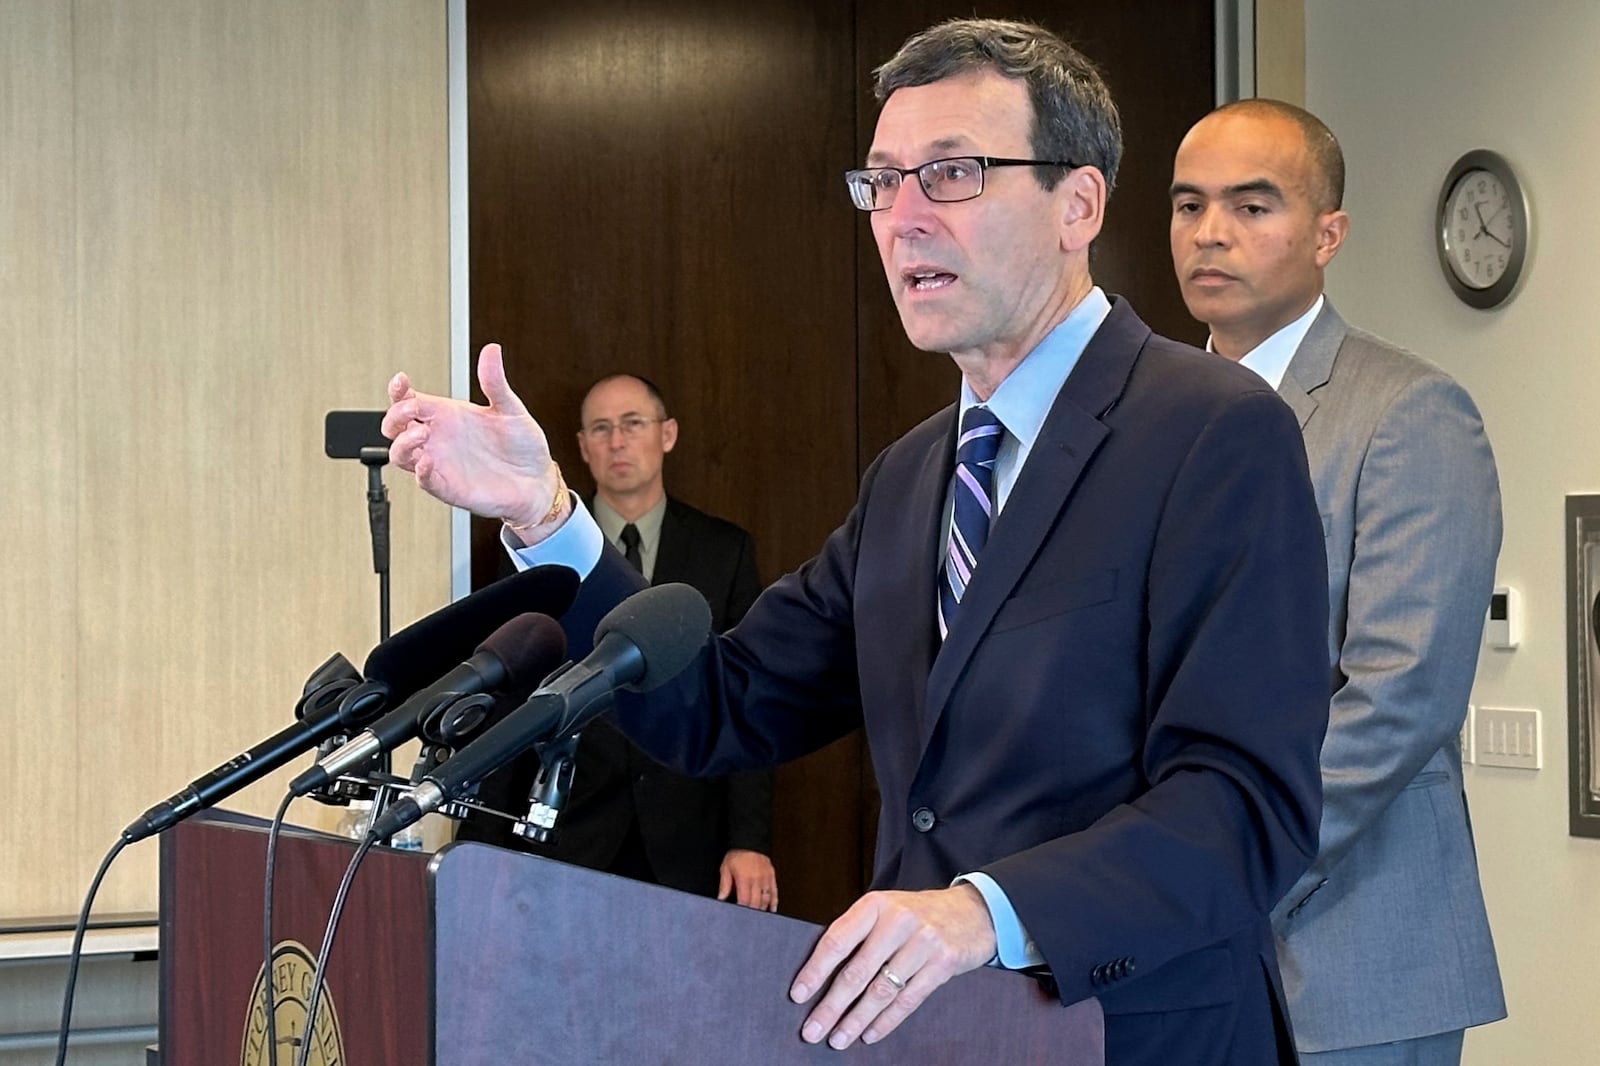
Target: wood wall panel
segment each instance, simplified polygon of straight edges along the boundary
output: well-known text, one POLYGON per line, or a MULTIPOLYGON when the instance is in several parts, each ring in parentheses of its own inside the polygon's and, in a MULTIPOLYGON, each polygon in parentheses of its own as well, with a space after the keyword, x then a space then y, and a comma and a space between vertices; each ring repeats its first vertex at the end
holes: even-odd
MULTIPOLYGON (((0 711, 10 722, 57 722, 26 755, 42 801, 0 813, 0 840, 24 842, 23 876, 0 879, 0 914, 74 912, 102 853, 136 813, 288 723, 305 675, 336 649, 359 664, 379 636, 361 465, 322 456, 322 415, 328 408, 381 406, 385 379, 403 365, 428 389, 448 389, 445 6, 435 1, 200 0, 65 0, 31 7, 72 27, 64 47, 41 28, 0 35, 30 60, 18 75, 37 93, 74 71, 69 95, 53 91, 34 120, 67 127, 71 152, 46 152, 34 188, 49 218, 64 214, 76 239, 63 248, 23 227, 42 223, 5 216, 2 246, 29 240, 64 280, 37 293, 77 324, 66 344, 44 324, 18 345, 40 420, 60 426, 65 444, 33 454, 20 512, 55 526, 41 555, 1 562, 8 588, 21 580, 40 609, 32 624, 54 653, 20 665, 26 699, 0 711), (66 675, 66 684, 41 683, 45 669, 66 675)), ((396 626, 440 606, 448 596, 448 513, 413 490, 396 489, 393 512, 393 612, 396 626)), ((145 844, 119 859, 99 901, 104 910, 154 910, 156 848, 145 844)), ((270 815, 288 770, 230 800, 230 806, 270 815)), ((325 809, 302 803, 299 819, 328 824, 325 809)))
MULTIPOLYGON (((595 377, 623 369, 646 375, 661 387, 681 431, 665 477, 670 493, 754 531, 762 575, 768 582, 810 557, 847 511, 855 492, 853 213, 837 179, 851 155, 853 138, 848 7, 809 2, 595 0, 579 6, 476 0, 468 6, 472 347, 502 341, 512 382, 551 434, 553 450, 575 488, 593 490, 574 441, 581 396, 595 377)), ((853 738, 780 771, 775 813, 775 859, 786 913, 828 919, 857 892, 859 740, 853 738)), ((479 584, 502 564, 494 526, 480 523, 475 536, 475 568, 479 584)))
MULTIPOLYGON (((42 806, 61 794, 61 778, 40 773, 70 771, 79 746, 78 667, 73 610, 78 582, 75 472, 78 466, 75 397, 79 369, 72 309, 74 243, 71 12, 67 4, 3 0, 0 7, 0 351, 4 351, 8 382, 0 394, 0 428, 7 440, 7 461, 0 465, 0 674, 7 690, 0 714, 0 780, 27 783, 25 803, 8 802, 0 812, 0 839, 10 857, 77 851, 80 837, 74 822, 40 815, 42 806)), ((58 888, 44 872, 24 869, 0 875, 0 916, 54 907, 58 888)))

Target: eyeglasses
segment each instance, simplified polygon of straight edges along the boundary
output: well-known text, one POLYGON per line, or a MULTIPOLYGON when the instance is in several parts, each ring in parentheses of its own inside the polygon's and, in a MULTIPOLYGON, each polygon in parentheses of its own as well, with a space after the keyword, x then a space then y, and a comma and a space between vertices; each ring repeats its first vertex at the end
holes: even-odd
POLYGON ((863 211, 873 212, 891 208, 905 176, 916 175, 924 194, 932 201, 950 203, 974 199, 983 193, 985 169, 996 167, 1027 166, 1053 166, 1076 170, 1082 165, 1071 162, 1017 159, 979 156, 935 159, 913 168, 879 167, 847 171, 845 178, 854 206, 863 211))
POLYGON ((647 418, 642 416, 630 415, 624 417, 615 423, 608 421, 597 421, 585 427, 581 431, 589 441, 597 443, 608 441, 615 430, 620 430, 625 439, 637 439, 650 425, 666 420, 661 418, 647 418))

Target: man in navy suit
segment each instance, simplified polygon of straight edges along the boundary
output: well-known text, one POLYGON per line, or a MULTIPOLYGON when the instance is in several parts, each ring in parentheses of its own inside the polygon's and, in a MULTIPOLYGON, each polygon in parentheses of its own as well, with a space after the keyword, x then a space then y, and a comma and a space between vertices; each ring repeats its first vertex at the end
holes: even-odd
MULTIPOLYGON (((766 590, 738 627, 712 642, 681 678, 642 698, 618 699, 617 725, 654 756, 693 773, 724 773, 793 758, 864 726, 882 800, 873 889, 831 925, 789 989, 794 1000, 813 1004, 800 1036, 838 1048, 882 1039, 950 978, 980 966, 1045 967, 1063 1004, 1097 996, 1105 1012, 1107 1060, 1120 1066, 1294 1062, 1267 915, 1315 854, 1320 802, 1317 756, 1326 723, 1326 566, 1303 445, 1292 412, 1250 371, 1153 335, 1127 304, 1094 286, 1088 263, 1120 157, 1119 119, 1099 72, 1073 49, 1035 25, 976 19, 946 22, 912 38, 875 76, 882 108, 865 168, 848 174, 849 194, 868 217, 906 333, 921 350, 949 353, 963 374, 959 400, 891 445, 865 473, 856 506, 812 561, 766 590)), ((594 612, 627 568, 565 487, 538 427, 506 382, 498 346, 485 347, 477 367, 489 407, 418 394, 397 374, 385 423, 394 461, 441 499, 501 519, 521 561, 565 561, 586 577, 575 612, 594 612)))

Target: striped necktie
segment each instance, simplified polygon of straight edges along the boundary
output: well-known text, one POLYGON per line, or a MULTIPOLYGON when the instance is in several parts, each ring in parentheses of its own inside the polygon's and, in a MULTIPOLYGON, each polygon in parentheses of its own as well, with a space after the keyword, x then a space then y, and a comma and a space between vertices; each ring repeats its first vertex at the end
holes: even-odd
POLYGON ((994 464, 1006 430, 993 413, 983 406, 973 406, 963 415, 951 488, 954 506, 939 588, 938 621, 941 640, 946 636, 987 539, 994 511, 994 464))

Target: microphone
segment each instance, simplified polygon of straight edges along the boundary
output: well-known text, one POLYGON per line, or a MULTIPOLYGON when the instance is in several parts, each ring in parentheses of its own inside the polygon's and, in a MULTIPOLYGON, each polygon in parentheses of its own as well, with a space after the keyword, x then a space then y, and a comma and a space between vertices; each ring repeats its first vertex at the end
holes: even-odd
MULTIPOLYGON (((345 695, 348 702, 366 701, 369 713, 353 716, 357 728, 365 726, 393 703, 436 681, 445 670, 474 654, 476 647, 494 628, 529 609, 554 616, 565 613, 577 595, 578 577, 568 567, 540 566, 503 578, 410 624, 375 647, 369 654, 363 670, 367 679, 345 695)), ((319 760, 343 747, 350 740, 348 731, 339 731, 324 738, 316 755, 319 760)))
POLYGON ((646 692, 670 681, 691 664, 710 636, 712 618, 704 597, 689 585, 674 583, 645 589, 613 608, 596 626, 594 650, 582 662, 568 666, 550 677, 523 704, 424 777, 421 783, 392 803, 374 823, 372 830, 381 840, 410 825, 535 744, 574 733, 611 707, 617 689, 646 692))
POLYGON ((295 710, 298 722, 219 766, 131 822, 120 835, 127 844, 135 843, 237 792, 332 737, 367 725, 387 703, 391 692, 413 692, 435 678, 443 665, 466 657, 482 634, 532 606, 551 614, 563 614, 578 594, 577 574, 562 566, 541 566, 504 578, 411 624, 373 649, 366 662, 366 682, 342 654, 330 657, 310 676, 295 710))
POLYGON ((368 704, 346 701, 345 695, 356 686, 360 676, 344 656, 336 654, 322 664, 308 681, 296 708, 297 722, 193 781, 184 789, 149 809, 121 832, 124 843, 131 844, 155 834, 251 784, 336 733, 366 721, 359 716, 372 714, 368 704))
POLYGON ((558 618, 566 612, 577 596, 579 580, 573 571, 563 566, 540 566, 500 579, 403 628, 372 649, 364 665, 363 676, 386 687, 385 697, 403 698, 433 683, 443 672, 473 655, 484 638, 500 625, 525 612, 536 612, 558 618))
POLYGON ((499 627, 482 642, 472 656, 386 714, 360 734, 298 776, 289 786, 290 795, 302 796, 351 769, 416 736, 430 719, 441 714, 451 705, 465 698, 520 683, 525 687, 565 656, 565 636, 558 622, 543 613, 522 613, 499 627))

